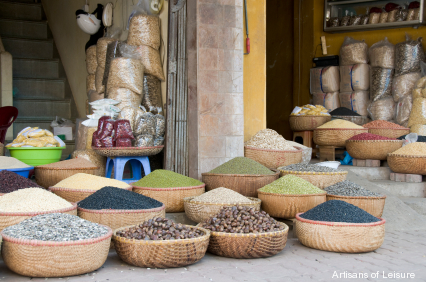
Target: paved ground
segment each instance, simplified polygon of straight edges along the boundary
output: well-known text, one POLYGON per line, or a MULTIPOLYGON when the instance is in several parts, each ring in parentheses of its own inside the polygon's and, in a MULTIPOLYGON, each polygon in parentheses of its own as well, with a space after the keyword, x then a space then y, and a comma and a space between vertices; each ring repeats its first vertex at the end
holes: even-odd
MULTIPOLYGON (((286 248, 279 254, 271 258, 244 260, 228 259, 207 254, 199 263, 184 268, 172 269, 147 269, 129 266, 121 261, 113 250, 110 253, 107 261, 101 269, 92 273, 80 276, 56 279, 50 278, 46 281, 118 281, 122 282, 151 281, 159 282, 168 281, 189 281, 193 282, 204 281, 208 282, 213 281, 223 282, 232 281, 266 281, 270 282, 305 281, 420 281, 426 281, 426 243, 424 231, 409 231, 407 232, 387 232, 384 243, 381 248, 373 252, 364 254, 343 254, 320 251, 305 247, 299 243, 297 239, 292 238, 288 240, 286 248), (395 279, 383 278, 383 274, 395 273, 412 273, 416 276, 411 279, 395 279), (363 273, 369 278, 352 279, 344 277, 345 273, 363 273), (379 278, 371 278, 378 272, 379 278), (336 275, 342 275, 340 280, 336 275)), ((0 281, 11 281, 18 282, 32 279, 14 274, 6 268, 4 262, 0 258, 0 281)), ((33 281, 45 281, 45 278, 34 278, 33 281)))

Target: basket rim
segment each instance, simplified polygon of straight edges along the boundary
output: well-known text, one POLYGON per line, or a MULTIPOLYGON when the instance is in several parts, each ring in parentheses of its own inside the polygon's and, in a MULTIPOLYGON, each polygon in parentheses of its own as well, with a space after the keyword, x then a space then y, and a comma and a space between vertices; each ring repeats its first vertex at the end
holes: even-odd
POLYGON ((112 229, 108 226, 100 224, 102 226, 107 228, 108 230, 107 234, 104 235, 97 238, 87 239, 75 241, 46 241, 36 240, 20 239, 14 238, 4 234, 4 230, 0 232, 0 234, 3 238, 4 241, 15 243, 22 245, 27 245, 44 247, 45 246, 57 247, 64 246, 69 246, 88 245, 98 243, 105 240, 109 238, 113 235, 113 233, 112 229))
POLYGON ((247 149, 259 151, 275 152, 284 153, 298 153, 298 152, 302 153, 302 151, 301 149, 293 150, 279 150, 269 149, 257 148, 245 145, 244 144, 244 149, 247 149))
POLYGON ((306 117, 304 118, 309 117, 317 118, 327 117, 325 118, 330 117, 331 119, 331 115, 326 116, 328 115, 298 115, 300 116, 294 115, 289 115, 290 118, 295 117, 293 118, 306 117))
POLYGON ((368 132, 368 128, 318 128, 314 129, 314 131, 319 130, 341 130, 339 131, 348 130, 352 131, 357 130, 367 130, 368 132))
POLYGON ((267 168, 275 173, 271 174, 226 174, 210 173, 208 172, 200 174, 203 176, 219 176, 238 177, 265 177, 279 175, 280 173, 280 171, 276 169, 273 169, 267 168))
POLYGON ((386 195, 378 196, 370 196, 372 197, 366 196, 348 196, 336 195, 327 193, 327 196, 330 196, 338 198, 351 199, 365 199, 369 200, 369 199, 373 200, 377 200, 386 199, 387 196, 386 195))
POLYGON ((286 194, 270 193, 257 190, 258 194, 262 194, 274 196, 281 197, 301 197, 318 196, 326 196, 327 194, 327 192, 325 190, 323 193, 311 194, 286 194))
POLYGON ((107 150, 118 151, 136 151, 141 150, 155 149, 164 148, 164 145, 159 145, 159 146, 141 147, 115 147, 105 148, 103 147, 99 148, 92 146, 92 149, 95 151, 107 150))
POLYGON ((278 168, 280 172, 285 173, 293 174, 308 175, 347 175, 348 173, 348 171, 327 172, 322 172, 304 171, 299 171, 283 170, 279 168, 278 168))
POLYGON ((399 139, 395 140, 348 140, 350 139, 346 140, 346 142, 361 143, 363 142, 368 143, 380 143, 378 142, 392 143, 401 142, 401 143, 405 140, 397 140, 399 139))
POLYGON ((163 188, 147 187, 133 186, 134 183, 130 183, 131 186, 132 184, 133 189, 149 190, 154 191, 171 191, 184 190, 188 190, 204 188, 207 185, 203 183, 204 184, 196 186, 180 187, 169 187, 163 188))
POLYGON ((333 117, 343 117, 347 118, 348 117, 355 118, 359 118, 368 117, 366 116, 361 116, 363 115, 356 116, 352 116, 338 115, 330 115, 333 117))
MULTIPOLYGON (((56 190, 57 191, 77 192, 89 193, 93 193, 98 191, 103 188, 93 190, 95 189, 78 189, 72 188, 56 187, 52 186, 47 189, 52 192, 56 190)), ((130 186, 123 188, 118 188, 121 189, 129 190, 131 191, 133 187, 131 186, 130 186)))
POLYGON ((426 156, 418 156, 408 155, 396 154, 392 153, 388 153, 388 157, 395 157, 410 158, 415 158, 426 159, 426 156))
POLYGON ((55 210, 48 211, 28 212, 4 212, 0 211, 0 216, 35 216, 43 214, 58 213, 69 212, 67 211, 77 210, 77 204, 72 202, 68 202, 73 206, 69 207, 55 210))
POLYGON ((377 129, 392 130, 410 130, 410 128, 390 128, 384 127, 386 128, 380 127, 366 127, 364 128, 371 129, 377 129))
POLYGON ((217 203, 205 202, 195 201, 190 201, 197 196, 192 196, 190 197, 186 197, 183 199, 184 203, 194 204, 201 205, 223 206, 232 206, 237 205, 254 206, 261 203, 261 199, 252 197, 246 197, 248 198, 253 202, 249 203, 240 203, 236 202, 232 203, 217 203))
POLYGON ((55 168, 43 167, 44 165, 42 166, 36 166, 35 169, 42 170, 94 170, 99 169, 101 168, 96 166, 94 167, 77 168, 55 168))
POLYGON ((335 227, 372 227, 385 224, 386 220, 380 217, 376 217, 381 220, 377 222, 367 223, 355 223, 335 222, 317 221, 301 218, 300 215, 304 213, 299 213, 297 214, 296 215, 296 219, 302 222, 313 224, 330 226, 335 227))
MULTIPOLYGON (((276 222, 280 225, 284 225, 284 230, 266 232, 262 233, 234 233, 222 232, 212 231, 210 230, 212 236, 229 237, 243 238, 246 237, 250 238, 267 237, 279 235, 284 234, 288 234, 289 228, 289 226, 282 222, 278 221, 276 222)), ((204 223, 202 222, 196 225, 197 226, 201 225, 204 223)))
POLYGON ((87 209, 79 207, 78 206, 79 200, 77 203, 76 201, 77 207, 77 211, 88 212, 86 213, 103 214, 118 214, 137 213, 148 213, 160 211, 165 210, 166 208, 165 204, 163 202, 162 206, 156 208, 146 209, 125 210, 119 209, 100 209, 102 210, 87 209))
POLYGON ((186 244, 191 243, 199 241, 203 241, 210 238, 211 232, 211 231, 201 227, 184 224, 181 225, 187 226, 191 228, 197 229, 201 229, 204 233, 205 234, 199 237, 187 239, 167 240, 143 240, 129 239, 122 237, 116 235, 117 232, 124 229, 136 226, 139 224, 133 225, 122 227, 115 229, 112 233, 112 238, 114 241, 118 241, 122 243, 137 245, 151 245, 155 246, 156 245, 163 245, 186 244))

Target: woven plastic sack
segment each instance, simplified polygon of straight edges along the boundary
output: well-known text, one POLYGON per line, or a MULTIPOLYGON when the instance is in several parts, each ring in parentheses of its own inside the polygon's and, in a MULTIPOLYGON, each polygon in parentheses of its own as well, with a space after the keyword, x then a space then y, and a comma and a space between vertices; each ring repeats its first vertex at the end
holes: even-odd
POLYGON ((396 103, 395 120, 397 124, 407 127, 409 118, 413 103, 413 99, 411 95, 407 95, 401 99, 396 103))
POLYGON ((98 65, 95 77, 95 83, 96 89, 94 90, 100 94, 105 92, 105 86, 103 83, 104 68, 98 65))
POLYGON ((392 95, 394 99, 395 103, 401 99, 406 96, 410 95, 415 87, 417 81, 421 78, 421 74, 419 73, 410 73, 399 76, 398 76, 393 79, 392 88, 392 95))
POLYGON ((112 61, 108 78, 108 89, 113 88, 126 88, 131 90, 139 94, 142 94, 143 84, 143 77, 144 69, 142 64, 140 60, 135 58, 119 57, 121 58, 116 58, 112 61))
POLYGON ((373 102, 378 100, 392 95, 392 89, 393 75, 394 69, 388 69, 376 67, 372 67, 370 71, 370 98, 373 102))
POLYGON ((369 101, 369 92, 367 91, 355 91, 351 92, 340 92, 339 95, 340 103, 341 107, 344 107, 349 109, 361 115, 362 116, 367 116, 368 114, 367 107, 368 109, 369 101))
POLYGON ((369 115, 372 120, 385 120, 389 121, 393 119, 395 115, 395 111, 396 105, 392 97, 388 97, 381 99, 370 103, 370 104, 367 109, 369 115))
POLYGON ((340 49, 340 66, 368 63, 368 48, 367 44, 363 41, 359 41, 354 39, 350 37, 345 37, 344 41, 340 49))
POLYGON ((426 98, 418 98, 413 101, 413 103, 412 110, 410 114, 410 117, 408 123, 408 127, 410 127, 416 124, 426 124, 426 98))
POLYGON ((96 175, 100 176, 105 177, 106 160, 107 158, 103 156, 101 156, 94 151, 92 150, 75 150, 71 155, 71 159, 80 158, 85 159, 91 162, 98 167, 100 167, 99 173, 96 175))
POLYGON ((96 73, 97 63, 96 45, 91 45, 86 51, 86 67, 88 74, 94 75, 96 73))
POLYGON ((337 108, 340 107, 339 92, 333 92, 331 93, 317 93, 313 94, 313 104, 316 105, 321 105, 325 107, 328 111, 328 112, 332 111, 337 108))
POLYGON ((335 66, 329 66, 331 67, 317 68, 312 68, 310 71, 310 91, 312 94, 317 93, 324 93, 340 91, 339 90, 340 85, 339 80, 339 67, 335 66))
POLYGON ((373 67, 390 68, 394 68, 395 54, 395 46, 391 43, 388 40, 386 36, 385 39, 373 44, 369 49, 369 55, 370 65, 373 67))
POLYGON ((158 16, 148 15, 147 14, 143 6, 141 0, 132 12, 129 18, 129 32, 127 40, 128 44, 136 46, 145 45, 149 46, 157 50, 160 48, 161 41, 160 20, 158 16))
POLYGON ((340 92, 350 92, 359 90, 364 91, 368 90, 370 86, 370 68, 368 64, 355 64, 357 65, 343 66, 340 67, 340 92))
POLYGON ((108 96, 108 98, 120 101, 120 103, 116 105, 116 106, 122 110, 126 107, 137 107, 141 104, 142 100, 142 95, 136 93, 129 89, 123 88, 109 88, 107 92, 108 96))
POLYGON ((86 78, 86 93, 89 93, 89 91, 96 91, 95 76, 96 75, 93 75, 89 74, 86 78))
POLYGON ((150 135, 138 135, 135 144, 136 147, 150 147, 154 146, 154 136, 150 135))
POLYGON ((139 54, 140 56, 145 69, 145 74, 150 74, 155 76, 162 81, 165 81, 165 75, 164 77, 162 62, 159 50, 154 49, 149 46, 141 45, 136 48, 136 50, 139 54))
POLYGON ((143 91, 142 104, 145 108, 148 111, 153 113, 154 114, 158 114, 157 110, 160 109, 162 110, 163 105, 162 100, 161 86, 161 82, 159 79, 152 75, 144 75, 143 84, 143 91))
POLYGON ((422 37, 420 37, 416 40, 412 40, 407 34, 406 37, 406 41, 399 43, 395 45, 395 76, 398 76, 412 72, 421 72, 421 68, 420 63, 425 61, 425 55, 423 50, 422 41, 422 37))
POLYGON ((410 133, 417 133, 417 134, 422 136, 426 136, 426 125, 422 124, 416 124, 410 127, 410 133))

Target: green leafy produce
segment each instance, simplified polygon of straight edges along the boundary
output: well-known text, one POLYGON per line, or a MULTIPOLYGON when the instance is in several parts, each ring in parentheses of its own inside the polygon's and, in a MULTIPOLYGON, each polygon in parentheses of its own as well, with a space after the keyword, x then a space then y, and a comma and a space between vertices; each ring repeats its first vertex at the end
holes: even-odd
POLYGON ((239 174, 260 175, 269 175, 275 173, 269 169, 261 164, 249 158, 243 157, 237 157, 217 167, 208 173, 225 174, 239 174))
POLYGON ((315 186, 309 182, 303 179, 296 176, 291 175, 287 175, 282 177, 275 181, 257 190, 268 193, 287 194, 324 194, 325 191, 315 186))
POLYGON ((204 184, 200 181, 180 174, 170 171, 166 170, 157 169, 133 184, 134 186, 143 187, 161 188, 176 187, 185 187, 198 186, 204 184))

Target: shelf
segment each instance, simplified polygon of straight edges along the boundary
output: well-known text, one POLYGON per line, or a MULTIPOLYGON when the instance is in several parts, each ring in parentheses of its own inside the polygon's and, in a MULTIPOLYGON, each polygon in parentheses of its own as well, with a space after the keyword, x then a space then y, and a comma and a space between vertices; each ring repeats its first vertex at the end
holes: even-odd
POLYGON ((399 28, 410 27, 417 28, 423 24, 418 20, 414 20, 416 21, 408 21, 392 22, 388 23, 370 24, 362 25, 346 26, 332 27, 328 27, 324 28, 324 31, 330 33, 354 32, 359 31, 377 30, 390 29, 399 28))
POLYGON ((377 2, 377 0, 350 0, 344 1, 346 0, 342 0, 338 1, 328 2, 328 5, 332 6, 335 5, 340 5, 353 4, 362 3, 373 2, 377 2))

